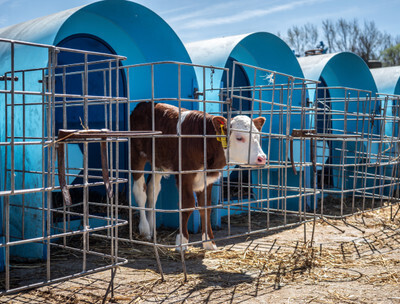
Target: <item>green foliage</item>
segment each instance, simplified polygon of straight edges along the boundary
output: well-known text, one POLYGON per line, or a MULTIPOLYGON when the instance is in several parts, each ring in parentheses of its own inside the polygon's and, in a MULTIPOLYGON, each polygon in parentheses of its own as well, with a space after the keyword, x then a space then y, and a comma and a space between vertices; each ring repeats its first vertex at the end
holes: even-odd
POLYGON ((383 50, 381 53, 382 62, 384 66, 391 66, 400 65, 400 43, 383 50))

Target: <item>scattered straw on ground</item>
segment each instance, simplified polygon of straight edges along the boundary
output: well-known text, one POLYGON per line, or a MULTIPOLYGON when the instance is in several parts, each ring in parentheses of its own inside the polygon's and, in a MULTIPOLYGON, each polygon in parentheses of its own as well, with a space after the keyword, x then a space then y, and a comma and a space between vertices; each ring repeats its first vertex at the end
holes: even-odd
MULTIPOLYGON (((160 250, 162 265, 170 265, 169 270, 165 275, 165 281, 161 281, 154 262, 152 267, 142 266, 144 262, 149 263, 153 257, 152 247, 133 247, 128 244, 120 244, 120 252, 131 261, 131 265, 118 268, 114 286, 114 294, 109 294, 107 300, 119 303, 175 303, 198 302, 221 303, 253 301, 258 298, 260 302, 277 303, 400 303, 400 292, 398 288, 400 281, 400 222, 398 217, 392 221, 389 216, 389 207, 362 215, 351 217, 344 222, 340 220, 330 220, 330 224, 319 220, 316 224, 316 233, 320 233, 332 225, 357 232, 360 236, 338 243, 314 244, 282 239, 275 243, 279 235, 257 241, 257 245, 264 242, 270 245, 264 247, 256 245, 236 247, 228 246, 223 250, 205 251, 197 247, 190 247, 185 254, 188 266, 188 281, 184 283, 180 265, 180 255, 172 250, 164 249, 160 250), (297 286, 302 290, 296 291, 297 286)), ((23 293, 0 298, 5 303, 102 303, 111 276, 107 272, 85 277, 23 293)), ((301 234, 302 226, 291 232, 301 234)), ((307 223, 305 228, 310 229, 314 223, 307 223)))

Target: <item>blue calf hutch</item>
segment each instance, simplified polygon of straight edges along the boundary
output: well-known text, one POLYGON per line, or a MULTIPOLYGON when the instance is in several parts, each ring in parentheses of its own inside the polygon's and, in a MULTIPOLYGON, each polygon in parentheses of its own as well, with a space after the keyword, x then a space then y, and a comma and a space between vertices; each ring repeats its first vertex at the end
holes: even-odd
POLYGON ((394 66, 392 67, 388 67, 371 69, 371 72, 375 81, 377 88, 379 93, 387 94, 391 94, 400 95, 400 66, 394 66))
MULTIPOLYGON (((400 93, 400 66, 395 66, 389 67, 371 69, 379 94, 384 94, 380 95, 382 106, 382 112, 384 112, 386 107, 386 116, 399 117, 399 107, 400 101, 399 97, 400 93)), ((399 132, 397 123, 388 120, 383 127, 384 136, 397 138, 399 136, 398 132, 399 132)), ((393 148, 393 144, 386 142, 382 148, 388 160, 395 159, 399 154, 399 148, 396 144, 393 148)), ((399 169, 389 164, 388 169, 385 173, 386 176, 398 176, 398 170, 399 169), (397 172, 390 173, 393 169, 397 172)), ((385 190, 385 194, 394 195, 389 193, 393 190, 388 189, 390 191, 385 190)))
MULTIPOLYGON (((241 93, 243 97, 251 99, 253 94, 248 88, 253 87, 268 85, 267 75, 260 75, 254 76, 254 70, 244 65, 234 64, 235 61, 304 79, 303 73, 297 60, 292 51, 283 40, 273 34, 265 32, 257 32, 252 34, 227 37, 195 42, 185 44, 194 63, 230 68, 228 78, 225 71, 219 71, 214 74, 207 75, 204 80, 207 84, 213 81, 215 86, 223 90, 232 85, 226 81, 232 81, 233 65, 235 74, 233 86, 239 90, 246 87, 241 93)), ((242 113, 250 116, 252 108, 255 118, 258 114, 256 109, 260 109, 268 121, 272 118, 272 114, 267 114, 270 110, 270 104, 254 102, 254 105, 250 101, 241 103, 233 98, 232 109, 232 116, 242 113)), ((253 185, 267 180, 269 173, 271 181, 278 181, 278 170, 271 169, 262 171, 262 176, 258 177, 256 172, 250 173, 253 185)), ((291 168, 287 173, 287 185, 299 188, 299 180, 291 168)), ((290 124, 290 130, 310 127, 307 123, 302 125, 299 116, 294 116, 290 124)), ((286 208, 290 210, 300 210, 299 198, 289 198, 286 202, 286 208)), ((305 99, 301 92, 293 92, 293 106, 301 106, 305 99)), ((220 113, 227 110, 216 104, 209 104, 205 110, 210 113, 220 113)), ((278 161, 278 146, 271 141, 270 153, 271 161, 278 161)), ((278 197, 277 191, 264 189, 261 194, 262 199, 278 197)), ((277 87, 288 83, 288 76, 275 75, 275 83, 277 87)), ((268 125, 264 126, 264 132, 279 133, 279 123, 276 119, 270 131, 268 125)), ((263 93, 263 96, 256 92, 253 97, 254 99, 269 100, 273 98, 271 92, 263 93)), ((215 225, 220 225, 220 217, 226 214, 226 209, 218 210, 219 214, 214 217, 215 225)), ((279 208, 280 201, 264 202, 265 209, 268 203, 271 208, 279 208)), ((311 184, 309 168, 305 168, 307 177, 304 183, 308 188, 311 184)), ((268 150, 268 139, 263 139, 262 146, 265 152, 268 150)), ((300 205, 306 203, 307 208, 311 208, 311 201, 306 198, 300 205)), ((217 101, 220 97, 218 90, 216 90, 212 98, 217 101)), ((286 92, 281 99, 275 102, 285 103, 287 98, 286 92)), ((199 87, 202 87, 203 77, 198 74, 199 87)), ((294 162, 299 162, 299 153, 294 153, 294 162)), ((299 141, 294 140, 294 148, 299 150, 299 141)), ((224 204, 218 201, 218 194, 214 193, 214 202, 224 204)), ((290 155, 283 150, 283 154, 290 155)), ((224 179, 228 178, 225 173, 224 179)), ((305 147, 308 152, 309 147, 305 147)), ((290 191, 286 195, 291 195, 290 191)))
MULTIPOLYGON (((310 91, 310 97, 312 101, 319 100, 318 106, 322 113, 325 106, 324 122, 319 121, 316 127, 318 133, 329 133, 341 135, 348 135, 367 134, 369 126, 367 120, 363 123, 359 123, 353 116, 364 113, 372 114, 379 110, 379 103, 375 104, 375 99, 377 88, 369 68, 362 58, 353 53, 347 52, 314 56, 304 57, 298 59, 306 78, 320 81, 318 92, 310 91), (346 118, 344 112, 351 114, 346 118)), ((377 153, 378 145, 361 147, 364 143, 350 140, 346 143, 340 140, 326 141, 325 155, 321 155, 323 148, 320 142, 318 154, 321 158, 320 161, 334 165, 354 164, 354 158, 359 157, 356 151, 367 151, 364 153, 377 153), (344 150, 347 150, 347 158, 342 155, 344 150)), ((355 172, 349 172, 341 177, 341 169, 333 167, 330 175, 330 180, 324 186, 333 190, 344 190, 354 189, 354 178, 349 177, 355 172)), ((369 132, 379 136, 379 120, 369 132)), ((321 167, 316 177, 321 179, 321 167)), ((312 117, 313 124, 316 117, 312 117)))
MULTIPOLYGON (((179 38, 166 22, 156 14, 142 5, 123 0, 106 0, 61 12, 5 28, 0 30, 0 37, 43 44, 100 52, 123 55, 129 58, 122 64, 129 65, 141 63, 164 61, 191 62, 188 53, 179 38)), ((111 92, 98 81, 103 76, 94 74, 89 80, 87 93, 98 96, 103 94, 124 97, 130 92, 130 100, 150 99, 152 95, 150 68, 137 69, 140 74, 128 76, 123 69, 118 76, 118 89, 114 86, 111 92)), ((161 66, 157 68, 155 83, 161 84, 154 87, 154 97, 177 98, 178 79, 170 76, 177 69, 170 66, 161 66)), ((48 63, 48 52, 22 49, 16 54, 15 69, 20 70, 46 67, 48 63)), ((24 239, 42 235, 43 215, 38 211, 33 214, 26 212, 23 224, 10 227, 12 235, 24 235, 24 239)), ((30 259, 45 259, 47 254, 42 243, 14 246, 10 255, 30 259)), ((26 124, 33 135, 42 136, 42 123, 45 119, 37 109, 32 108, 23 115, 15 111, 16 120, 26 119, 26 124)), ((61 109, 56 111, 56 128, 81 129, 82 109, 67 109, 68 123, 63 122, 61 109)), ((192 97, 194 90, 197 86, 196 77, 193 67, 182 68, 181 98, 192 97)), ((163 188, 169 190, 160 192, 159 205, 161 209, 173 208, 170 203, 177 195, 174 179, 163 180, 163 188)), ((77 76, 69 76, 66 87, 62 87, 56 83, 57 93, 83 94, 82 80, 77 76)), ((43 158, 40 148, 26 150, 25 161, 27 170, 36 170, 43 158)), ((100 106, 89 113, 89 122, 87 127, 99 129, 107 127, 104 120, 104 109, 100 106)), ((82 147, 77 144, 69 144, 70 153, 68 160, 72 168, 82 167, 82 147)), ((134 102, 128 110, 126 103, 119 106, 119 125, 112 128, 126 130, 129 113, 134 109, 134 102)), ((84 61, 83 54, 61 53, 58 57, 58 64, 71 64, 84 61)), ((10 71, 10 53, 6 50, 0 53, 0 75, 10 71)), ((24 183, 25 188, 42 187, 41 177, 27 174, 24 183)), ((25 195, 25 200, 34 207, 42 206, 44 194, 25 195)), ((36 75, 30 79, 26 79, 24 90, 39 90, 38 77, 42 80, 42 75, 36 75)), ((100 168, 98 161, 99 150, 95 148, 89 152, 93 156, 89 162, 90 168, 100 168)), ((127 149, 120 149, 120 169, 127 169, 128 161, 127 149)), ((20 223, 22 218, 20 211, 10 209, 10 223, 20 223)), ((160 219, 160 223, 177 225, 179 221, 160 219)), ((182 106, 191 109, 197 108, 195 104, 182 102, 182 106)), ((2 177, 0 188, 5 189, 8 177, 2 177)), ((94 55, 87 57, 87 61, 97 61, 100 57, 94 55)), ((5 125, 1 129, 1 142, 5 141, 5 125)), ((83 67, 73 67, 68 72, 81 72, 83 67)), ((82 182, 78 178, 74 179, 71 175, 69 182, 73 184, 82 182)), ((3 110, 0 112, 1 123, 5 122, 3 110)), ((104 195, 104 191, 100 186, 97 191, 104 195)), ((5 101, 1 99, 1 108, 5 107, 5 101)), ((9 200, 20 200, 15 196, 11 196, 9 200)), ((4 160, 4 148, 1 152, 4 160)))

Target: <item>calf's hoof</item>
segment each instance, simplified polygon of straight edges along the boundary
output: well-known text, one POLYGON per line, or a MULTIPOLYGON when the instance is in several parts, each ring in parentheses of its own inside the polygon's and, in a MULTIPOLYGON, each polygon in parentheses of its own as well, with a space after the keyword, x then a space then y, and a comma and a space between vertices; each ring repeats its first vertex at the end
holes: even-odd
POLYGON ((204 242, 203 245, 203 249, 208 250, 216 250, 218 249, 216 245, 212 242, 210 241, 208 242, 204 242))
POLYGON ((181 236, 182 235, 178 234, 176 236, 176 251, 179 252, 183 251, 183 252, 187 251, 187 245, 179 246, 182 244, 184 244, 188 243, 188 239, 186 239, 183 235, 182 238, 182 242, 181 240, 181 236))
MULTIPOLYGON (((217 247, 213 241, 205 241, 207 242, 203 242, 203 249, 208 250, 217 250, 217 247)), ((203 232, 202 239, 204 241, 206 240, 206 236, 203 232)))
POLYGON ((140 222, 139 227, 139 231, 141 236, 142 236, 147 240, 151 240, 152 235, 151 232, 150 227, 147 221, 142 221, 144 222, 140 222))

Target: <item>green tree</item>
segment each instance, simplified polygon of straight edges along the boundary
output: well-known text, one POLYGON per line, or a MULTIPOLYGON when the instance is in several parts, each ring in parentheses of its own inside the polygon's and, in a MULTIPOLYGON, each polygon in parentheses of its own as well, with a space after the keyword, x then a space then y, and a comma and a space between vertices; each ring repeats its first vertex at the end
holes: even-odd
POLYGON ((400 65, 400 43, 385 49, 381 53, 382 62, 384 66, 389 66, 400 65))

